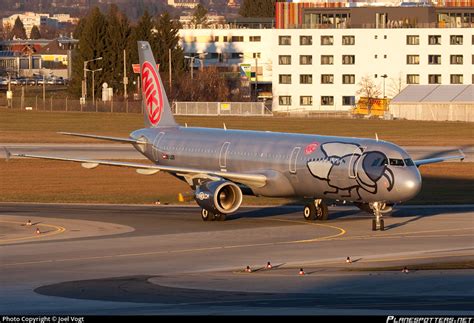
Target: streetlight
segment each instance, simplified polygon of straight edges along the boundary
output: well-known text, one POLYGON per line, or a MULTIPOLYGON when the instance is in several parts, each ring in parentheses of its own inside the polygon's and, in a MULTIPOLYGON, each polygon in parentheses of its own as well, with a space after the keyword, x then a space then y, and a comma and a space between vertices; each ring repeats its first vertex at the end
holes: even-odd
POLYGON ((388 77, 387 74, 384 74, 380 76, 383 78, 383 98, 385 98, 385 79, 388 77))
POLYGON ((203 58, 200 57, 208 54, 207 52, 205 53, 201 53, 196 56, 184 56, 185 58, 190 60, 190 71, 191 79, 193 79, 194 61, 195 59, 199 61, 200 61, 201 69, 202 72, 203 68, 203 58))
POLYGON ((87 95, 87 76, 86 71, 91 71, 87 69, 87 63, 95 61, 104 59, 102 58, 104 57, 99 57, 91 60, 84 61, 84 68, 83 66, 84 75, 83 86, 82 95, 84 102, 85 102, 87 95))
POLYGON ((95 72, 103 71, 102 70, 102 68, 98 69, 92 70, 87 69, 84 71, 88 71, 92 72, 92 96, 93 102, 95 105, 95 76, 94 78, 95 72))

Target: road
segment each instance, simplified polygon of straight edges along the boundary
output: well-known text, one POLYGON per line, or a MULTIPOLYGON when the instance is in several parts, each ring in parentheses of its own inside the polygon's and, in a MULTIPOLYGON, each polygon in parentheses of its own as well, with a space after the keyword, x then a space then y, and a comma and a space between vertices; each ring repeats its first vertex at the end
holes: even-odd
POLYGON ((303 222, 300 207, 244 208, 225 222, 202 222, 197 207, 40 204, 2 203, 0 207, 0 245, 1 251, 0 274, 0 312, 12 314, 226 314, 288 314, 411 314, 474 315, 474 269, 456 270, 441 269, 429 270, 412 270, 422 264, 462 263, 474 260, 474 205, 460 206, 414 206, 397 208, 392 216, 386 218, 386 231, 372 232, 370 218, 353 207, 341 206, 330 208, 332 219, 326 222, 303 222), (268 260, 274 265, 272 270, 263 269, 268 260), (405 266, 411 270, 408 274, 399 270, 405 266), (243 272, 248 265, 254 272, 243 272), (393 267, 393 270, 380 270, 381 267, 393 267), (307 275, 298 275, 301 267, 307 275), (352 258, 352 263, 345 263, 348 256, 352 258), (34 225, 26 226, 28 219, 34 225))

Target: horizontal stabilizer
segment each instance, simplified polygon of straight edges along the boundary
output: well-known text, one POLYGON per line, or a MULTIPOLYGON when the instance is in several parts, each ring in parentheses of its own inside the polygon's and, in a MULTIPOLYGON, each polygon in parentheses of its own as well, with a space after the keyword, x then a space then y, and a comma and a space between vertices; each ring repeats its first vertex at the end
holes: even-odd
POLYGON ((118 142, 135 144, 136 142, 137 144, 144 143, 139 140, 132 139, 128 138, 112 137, 108 136, 102 136, 86 134, 77 133, 61 132, 57 132, 60 134, 64 135, 80 137, 96 139, 101 140, 113 141, 118 142))

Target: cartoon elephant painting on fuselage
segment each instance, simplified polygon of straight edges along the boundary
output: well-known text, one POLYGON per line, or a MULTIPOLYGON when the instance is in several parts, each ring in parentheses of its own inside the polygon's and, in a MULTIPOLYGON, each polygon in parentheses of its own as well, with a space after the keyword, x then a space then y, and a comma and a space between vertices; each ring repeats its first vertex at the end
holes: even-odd
POLYGON ((348 191, 340 196, 356 200, 361 200, 360 189, 372 194, 376 194, 378 188, 377 183, 383 176, 388 180, 387 190, 391 191, 394 184, 394 179, 393 172, 387 167, 388 159, 385 154, 379 151, 364 151, 364 148, 356 144, 350 143, 331 142, 322 144, 320 148, 323 156, 318 158, 314 158, 308 161, 307 166, 311 174, 317 178, 326 181, 330 189, 323 194, 341 194, 341 191, 348 191))

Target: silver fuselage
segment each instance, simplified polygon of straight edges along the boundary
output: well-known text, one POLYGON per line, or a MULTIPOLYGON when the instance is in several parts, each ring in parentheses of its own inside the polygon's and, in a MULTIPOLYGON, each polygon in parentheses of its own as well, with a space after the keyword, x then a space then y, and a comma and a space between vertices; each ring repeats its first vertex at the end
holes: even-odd
POLYGON ((147 142, 147 145, 135 145, 136 149, 156 164, 162 165, 204 169, 215 171, 262 174, 268 177, 266 186, 250 189, 254 195, 273 197, 298 197, 339 199, 353 201, 394 203, 409 200, 417 194, 421 187, 421 177, 417 168, 412 163, 409 155, 400 147, 392 143, 370 139, 254 131, 182 127, 143 128, 130 134, 131 138, 147 142))

